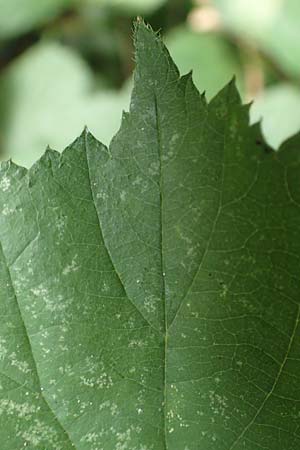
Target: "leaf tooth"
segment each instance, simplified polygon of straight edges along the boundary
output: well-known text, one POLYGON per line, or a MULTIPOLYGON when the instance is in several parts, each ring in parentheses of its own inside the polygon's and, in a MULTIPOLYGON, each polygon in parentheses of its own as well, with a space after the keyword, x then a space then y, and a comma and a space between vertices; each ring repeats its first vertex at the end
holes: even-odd
POLYGON ((214 96, 208 105, 213 106, 219 103, 223 103, 224 101, 229 104, 229 103, 233 105, 242 105, 242 100, 239 92, 236 85, 236 78, 234 75, 231 80, 214 96))

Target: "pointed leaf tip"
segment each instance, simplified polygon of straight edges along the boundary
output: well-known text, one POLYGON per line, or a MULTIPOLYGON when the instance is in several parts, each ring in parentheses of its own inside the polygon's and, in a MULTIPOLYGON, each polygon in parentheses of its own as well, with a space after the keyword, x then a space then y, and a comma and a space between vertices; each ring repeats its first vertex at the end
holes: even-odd
POLYGON ((221 102, 221 103, 225 100, 226 103, 231 104, 242 105, 242 100, 238 89, 236 83, 236 76, 234 75, 228 83, 213 97, 209 103, 211 107, 221 102))
POLYGON ((141 18, 137 18, 137 19, 134 24, 134 44, 136 49, 139 46, 144 46, 146 42, 152 39, 157 39, 157 36, 149 24, 146 24, 144 20, 141 18))

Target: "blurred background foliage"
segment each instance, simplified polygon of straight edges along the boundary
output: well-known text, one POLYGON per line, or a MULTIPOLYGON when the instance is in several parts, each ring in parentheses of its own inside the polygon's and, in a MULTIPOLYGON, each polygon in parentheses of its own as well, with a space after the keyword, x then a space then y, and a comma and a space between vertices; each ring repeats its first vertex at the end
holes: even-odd
POLYGON ((193 68, 194 80, 200 91, 205 91, 209 100, 235 75, 244 102, 254 101, 251 108, 251 122, 262 120, 262 129, 268 143, 277 149, 282 141, 300 129, 300 0, 0 0, 0 155, 2 159, 11 157, 20 164, 30 166, 43 152, 46 146, 61 150, 79 134, 85 125, 106 145, 119 127, 122 110, 128 109, 133 68, 132 21, 139 14, 156 30, 160 30, 182 74, 193 68))

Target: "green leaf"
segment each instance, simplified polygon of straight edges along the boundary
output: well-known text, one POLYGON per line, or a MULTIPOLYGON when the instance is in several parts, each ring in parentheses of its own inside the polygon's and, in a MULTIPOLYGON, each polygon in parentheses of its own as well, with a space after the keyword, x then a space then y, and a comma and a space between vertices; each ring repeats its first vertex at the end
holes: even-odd
POLYGON ((300 32, 299 24, 300 16, 300 4, 298 0, 254 0, 250 1, 246 0, 213 0, 219 10, 226 27, 230 30, 240 35, 243 39, 248 38, 271 56, 285 70, 294 77, 298 77, 300 73, 299 46, 300 32))
POLYGON ((165 0, 0 0, 0 40, 13 38, 29 31, 37 27, 43 26, 68 9, 80 10, 87 5, 91 4, 95 4, 99 6, 104 6, 130 15, 135 14, 148 14, 153 12, 167 2, 165 0))
POLYGON ((87 2, 92 3, 100 4, 102 6, 106 6, 115 9, 120 10, 131 15, 134 14, 147 14, 151 13, 166 3, 166 0, 86 0, 87 2))
POLYGON ((181 73, 186 73, 192 69, 191 64, 193 64, 193 80, 196 86, 201 92, 205 91, 206 97, 210 99, 227 83, 229 82, 233 74, 237 75, 239 88, 242 86, 240 66, 237 59, 232 51, 228 46, 226 42, 220 35, 211 33, 202 33, 194 32, 184 27, 178 27, 170 32, 167 36, 166 41, 170 52, 181 73))
POLYGON ((0 181, 1 307, 0 348, 0 440, 4 450, 29 449, 135 450, 297 450, 300 444, 299 335, 299 163, 299 136, 292 139, 278 152, 269 151, 261 139, 258 127, 248 125, 248 106, 242 106, 233 82, 208 104, 195 88, 190 75, 181 77, 160 39, 140 22, 135 31, 137 65, 130 113, 124 113, 120 130, 108 149, 86 131, 61 155, 50 150, 28 171, 8 162, 2 165, 0 181))
POLYGON ((80 133, 84 126, 88 126, 91 131, 107 145, 118 128, 122 109, 129 104, 129 91, 127 85, 120 91, 104 88, 96 88, 93 76, 84 61, 68 48, 52 42, 42 42, 29 50, 11 66, 2 78, 0 86, 1 107, 0 116, 0 122, 2 130, 1 145, 6 154, 19 164, 28 167, 41 156, 47 145, 60 150, 66 147, 71 140, 80 133))
POLYGON ((262 120, 262 130, 266 140, 273 148, 278 148, 283 141, 296 133, 300 128, 300 89, 288 83, 278 83, 277 85, 269 87, 259 96, 255 100, 251 108, 251 114, 250 115, 252 122, 257 122, 258 120, 262 120))
POLYGON ((74 4, 74 0, 8 0, 0 0, 0 39, 7 39, 29 31, 33 28, 42 25, 52 19, 64 10, 74 4))

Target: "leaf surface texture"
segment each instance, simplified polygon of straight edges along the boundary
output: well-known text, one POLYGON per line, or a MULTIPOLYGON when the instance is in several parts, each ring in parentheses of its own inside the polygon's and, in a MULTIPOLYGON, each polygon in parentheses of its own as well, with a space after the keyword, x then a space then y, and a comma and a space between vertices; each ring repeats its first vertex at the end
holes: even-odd
POLYGON ((297 450, 300 444, 299 335, 299 226, 300 222, 299 137, 292 138, 276 154, 263 143, 258 126, 249 126, 248 106, 242 105, 233 81, 208 104, 195 88, 190 74, 181 77, 160 38, 143 24, 137 24, 135 32, 136 62, 135 82, 129 113, 124 113, 121 127, 108 149, 86 131, 60 155, 50 150, 28 171, 9 162, 2 164, 0 179, 0 312, 0 436, 2 449, 95 450, 297 450))

